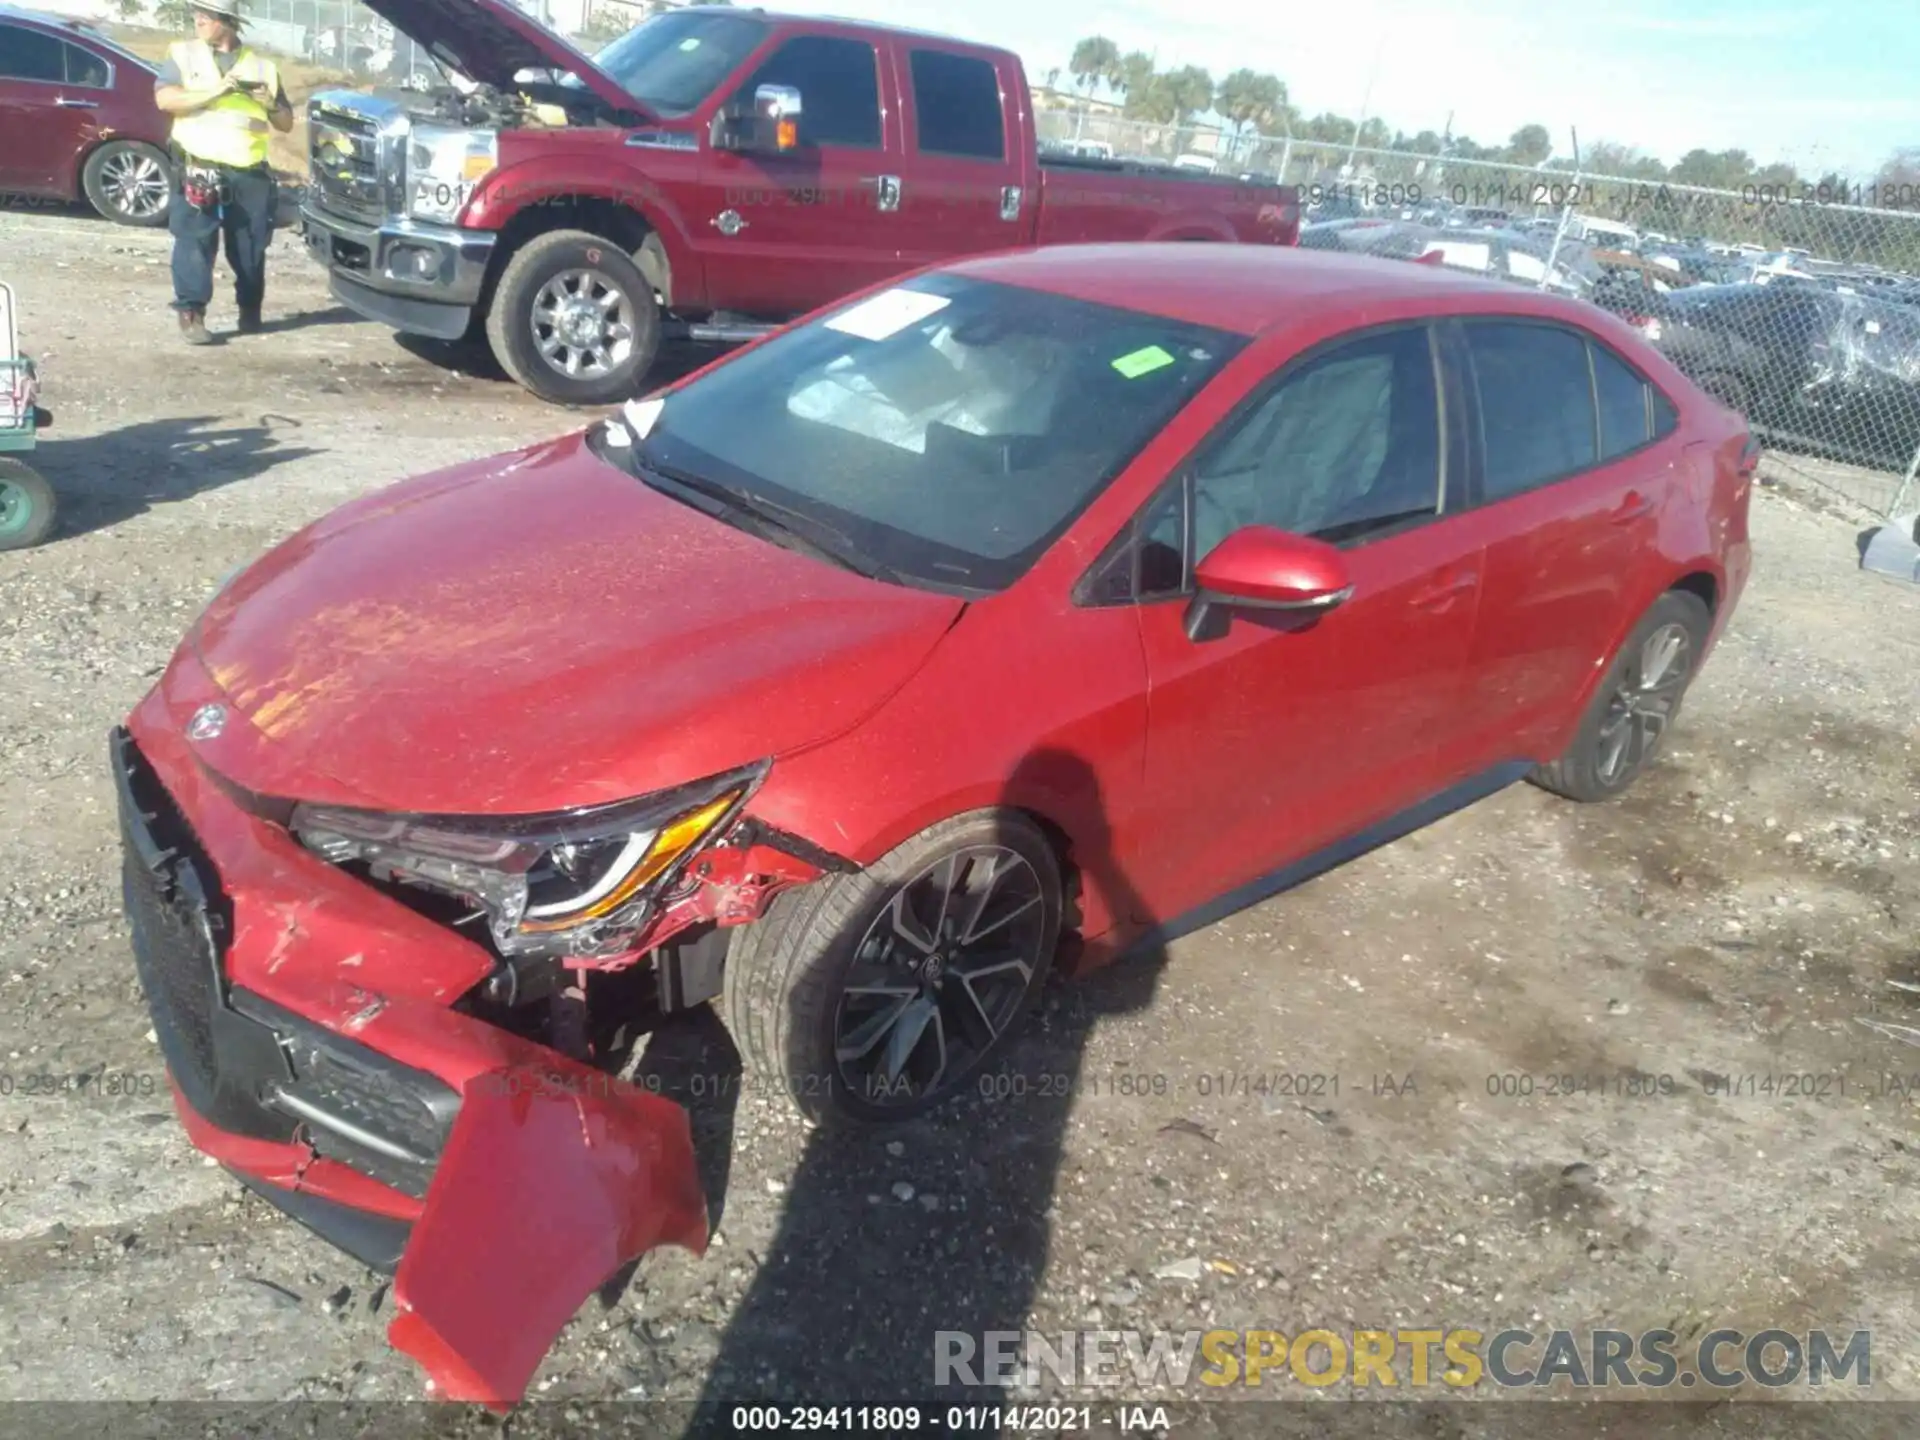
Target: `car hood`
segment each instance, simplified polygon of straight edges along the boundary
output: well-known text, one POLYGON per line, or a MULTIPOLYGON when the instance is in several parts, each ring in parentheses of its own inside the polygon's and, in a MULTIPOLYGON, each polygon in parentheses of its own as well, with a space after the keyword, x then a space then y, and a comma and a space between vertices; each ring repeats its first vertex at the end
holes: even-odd
POLYGON ((651 116, 644 106, 581 51, 506 0, 368 0, 366 5, 398 30, 473 81, 501 89, 513 89, 515 74, 524 69, 556 70, 573 73, 587 89, 610 106, 651 116))
POLYGON ((736 530, 645 486, 571 437, 418 478, 344 506, 270 551, 216 597, 190 636, 193 656, 239 717, 213 752, 226 778, 256 793, 421 814, 538 813, 636 796, 821 742, 856 724, 905 683, 959 616, 962 600, 867 579, 736 530))

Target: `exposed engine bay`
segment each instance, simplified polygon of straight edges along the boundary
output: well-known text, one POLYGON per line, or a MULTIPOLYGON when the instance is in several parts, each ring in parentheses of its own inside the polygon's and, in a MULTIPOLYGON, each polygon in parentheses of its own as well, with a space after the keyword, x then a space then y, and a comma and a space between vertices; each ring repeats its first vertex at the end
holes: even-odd
POLYGON ((619 112, 583 87, 547 79, 527 78, 509 89, 467 81, 463 76, 449 75, 446 83, 426 88, 389 92, 389 98, 399 101, 414 118, 439 124, 477 130, 548 129, 605 125, 630 128, 642 118, 631 112, 619 112))

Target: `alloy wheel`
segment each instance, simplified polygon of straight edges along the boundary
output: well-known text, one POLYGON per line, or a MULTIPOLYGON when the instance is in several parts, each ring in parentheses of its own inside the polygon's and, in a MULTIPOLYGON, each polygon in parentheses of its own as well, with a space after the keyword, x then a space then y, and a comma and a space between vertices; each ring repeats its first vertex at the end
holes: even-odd
POLYGON ((1657 746, 1673 716, 1690 671, 1692 640, 1685 626, 1674 622, 1658 626, 1643 642, 1611 700, 1597 737, 1597 775, 1603 784, 1612 787, 1641 766, 1657 746))
POLYGON ((883 1108, 926 1100, 965 1079, 1017 1017, 1038 966, 1048 923, 1046 891, 1032 864, 1016 851, 996 844, 951 851, 896 888, 861 939, 846 975, 834 1021, 835 1060, 841 1084, 868 1103, 883 1108))
POLYGON ((159 214, 168 202, 168 179, 155 157, 127 148, 105 158, 99 174, 101 188, 116 213, 134 220, 147 220, 159 214))
POLYGON ((591 379, 605 376, 626 362, 635 350, 636 334, 633 302, 616 282, 596 269, 570 269, 552 276, 537 290, 530 314, 535 347, 545 363, 558 374, 575 379, 591 379))

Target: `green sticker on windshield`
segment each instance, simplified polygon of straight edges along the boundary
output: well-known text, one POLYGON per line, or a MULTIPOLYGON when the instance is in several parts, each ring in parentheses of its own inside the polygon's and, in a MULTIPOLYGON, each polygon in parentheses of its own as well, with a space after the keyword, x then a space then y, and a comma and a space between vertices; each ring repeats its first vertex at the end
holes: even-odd
POLYGON ((1151 345, 1118 358, 1111 362, 1114 369, 1125 378, 1132 379, 1173 364, 1175 357, 1159 345, 1151 345))

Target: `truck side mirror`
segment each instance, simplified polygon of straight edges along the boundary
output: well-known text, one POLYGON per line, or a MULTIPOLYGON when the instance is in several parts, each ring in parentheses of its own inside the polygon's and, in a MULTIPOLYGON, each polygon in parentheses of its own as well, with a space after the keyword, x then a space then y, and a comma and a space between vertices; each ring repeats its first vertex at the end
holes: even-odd
POLYGON ((791 154, 800 147, 800 124, 803 108, 801 92, 795 87, 769 84, 757 86, 750 104, 734 103, 721 109, 715 116, 710 137, 713 148, 773 155, 791 154))

